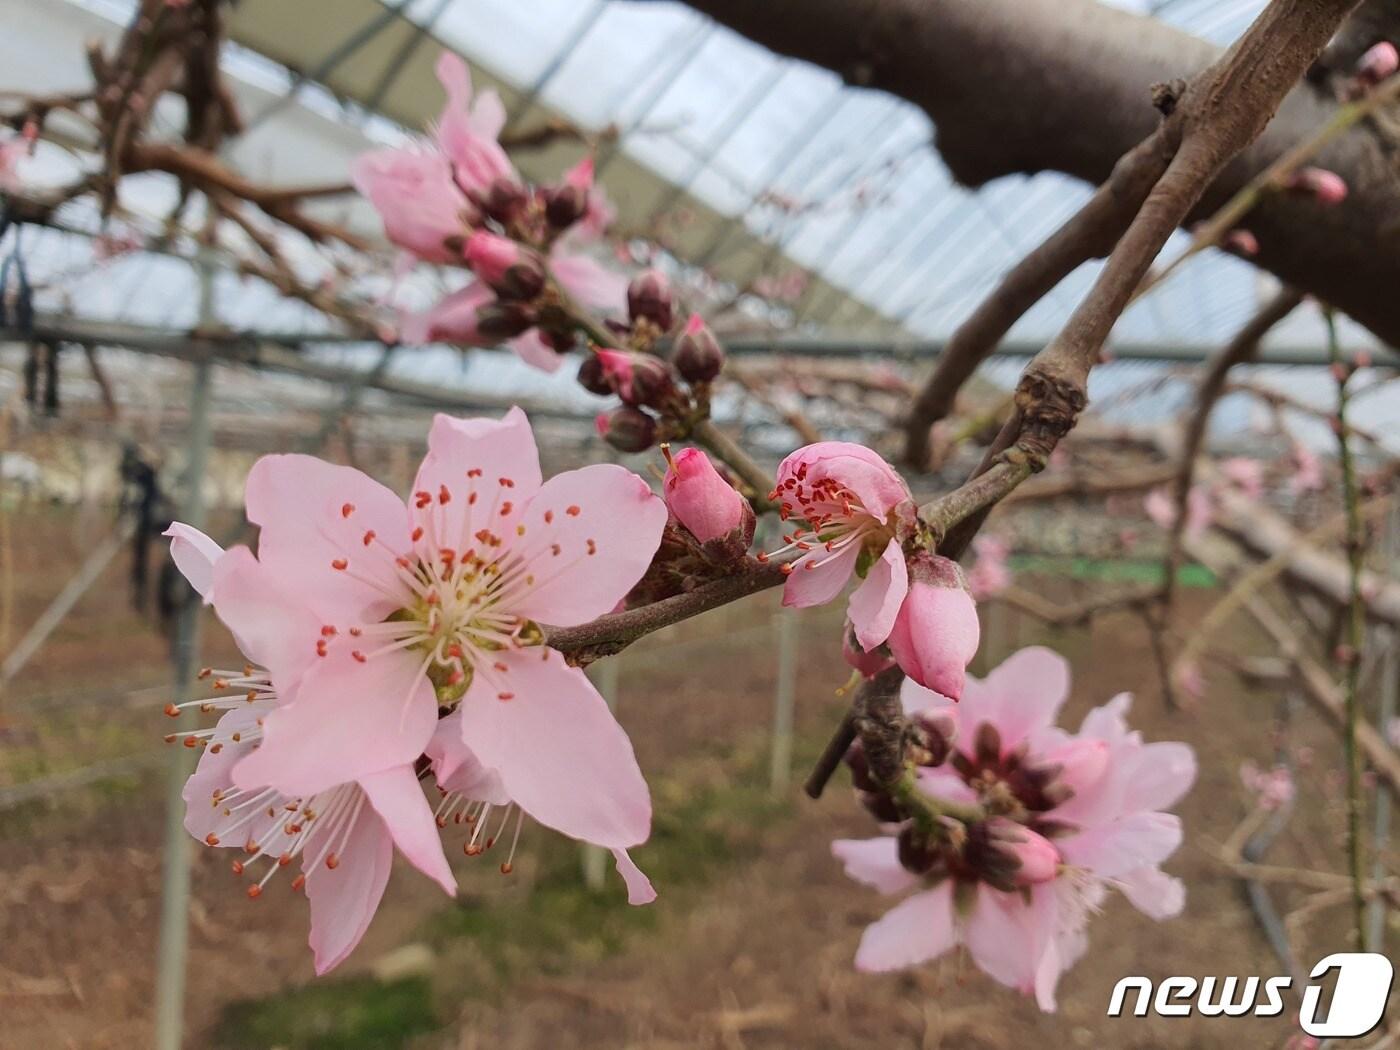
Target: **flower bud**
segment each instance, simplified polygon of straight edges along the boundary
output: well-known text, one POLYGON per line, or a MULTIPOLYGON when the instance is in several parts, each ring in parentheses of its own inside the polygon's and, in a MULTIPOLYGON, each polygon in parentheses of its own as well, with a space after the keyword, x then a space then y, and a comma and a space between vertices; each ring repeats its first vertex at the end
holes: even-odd
POLYGON ((1251 257, 1258 254, 1260 247, 1257 237, 1248 229, 1236 228, 1229 231, 1225 236, 1223 242, 1223 247, 1233 251, 1242 256, 1251 257))
POLYGON ((601 396, 608 396, 614 394, 614 389, 605 372, 602 361, 596 353, 589 353, 584 356, 577 374, 578 381, 585 390, 601 396))
POLYGON ((627 290, 627 298, 629 314, 633 321, 645 319, 653 323, 663 332, 670 331, 674 318, 673 294, 668 279, 659 270, 649 269, 640 274, 631 281, 627 290))
POLYGON ((1056 876, 1061 859, 1056 847, 1043 836, 1007 818, 995 817, 987 822, 987 832, 991 846, 1014 863, 1012 878, 1017 886, 1027 886, 1052 880, 1056 876))
POLYGON ((536 313, 528 304, 521 302, 492 301, 478 308, 476 314, 476 330, 481 338, 505 340, 516 337, 529 330, 536 322, 536 313))
POLYGON ((588 210, 594 175, 594 164, 591 156, 586 158, 567 173, 561 185, 544 190, 545 216, 550 226, 557 230, 565 230, 584 217, 588 210))
POLYGON ((937 555, 921 553, 908 559, 909 587, 887 642, 898 664, 913 681, 953 700, 960 699, 966 679, 966 667, 976 653, 980 638, 980 629, 975 602, 956 563, 937 555))
POLYGON ((897 855, 900 865, 906 870, 915 874, 924 875, 928 874, 944 860, 936 842, 931 841, 912 824, 901 829, 897 837, 897 855))
POLYGON ((654 444, 656 436, 656 424, 652 417, 634 407, 622 406, 608 413, 599 414, 594 423, 599 434, 608 444, 622 452, 635 453, 644 451, 654 444))
POLYGON ((498 176, 481 192, 474 197, 475 203, 485 215, 504 225, 508 224, 518 217, 529 203, 529 196, 525 188, 511 176, 498 176))
POLYGON ((1373 86, 1388 78, 1400 69, 1400 52, 1390 41, 1383 41, 1374 45, 1362 54, 1356 65, 1356 71, 1359 79, 1367 86, 1373 86))
POLYGON ((1322 205, 1330 206, 1342 202, 1348 194, 1348 188, 1346 182, 1334 172, 1316 167, 1305 167, 1293 173, 1284 183, 1285 188, 1298 194, 1312 196, 1322 205))
POLYGON ((686 381, 693 384, 711 381, 718 376, 724 365, 725 354, 717 339, 698 314, 692 314, 676 344, 672 359, 677 369, 686 381))
POLYGON ((537 252, 510 239, 480 229, 471 235, 466 242, 464 254, 469 267, 504 300, 531 300, 537 297, 543 289, 547 275, 543 258, 537 252))
POLYGON ((614 350, 600 350, 596 353, 611 390, 627 404, 637 406, 655 406, 668 397, 675 389, 669 367, 661 360, 651 355, 614 350))
POLYGON ((677 520, 701 543, 717 547, 712 553, 726 555, 722 560, 731 561, 743 557, 752 539, 755 526, 755 516, 748 502, 719 473, 704 452, 695 448, 682 449, 675 457, 663 446, 669 465, 663 483, 663 494, 668 508, 677 520))

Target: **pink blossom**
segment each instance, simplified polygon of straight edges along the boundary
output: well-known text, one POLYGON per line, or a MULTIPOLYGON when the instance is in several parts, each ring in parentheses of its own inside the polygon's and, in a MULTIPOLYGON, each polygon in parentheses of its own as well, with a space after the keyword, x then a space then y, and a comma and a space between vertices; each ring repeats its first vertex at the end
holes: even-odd
POLYGON ((498 179, 514 179, 515 173, 507 155, 497 140, 506 119, 505 110, 497 92, 488 90, 474 100, 469 69, 456 54, 444 51, 436 64, 436 75, 448 95, 436 127, 436 141, 451 167, 456 183, 464 192, 482 194, 498 179))
POLYGON ((663 483, 664 498, 670 511, 690 533, 703 543, 740 535, 747 530, 751 539, 755 516, 747 501, 718 472, 706 454, 698 448, 685 448, 673 456, 667 454, 668 466, 663 483))
POLYGON ((22 190, 22 181, 18 172, 20 160, 29 155, 30 145, 23 137, 17 136, 0 142, 0 192, 17 193, 22 190))
MULTIPOLYGON (((514 805, 541 824, 611 849, 627 849, 647 839, 650 800, 627 737, 587 678, 546 645, 540 623, 575 626, 612 610, 644 573, 660 541, 667 510, 640 478, 616 465, 594 465, 542 480, 533 433, 518 407, 500 421, 436 416, 411 499, 406 503, 360 472, 305 456, 267 456, 255 463, 246 487, 247 518, 261 528, 257 562, 311 611, 310 626, 282 630, 296 661, 313 657, 290 699, 266 717, 261 745, 232 768, 233 781, 243 791, 267 787, 302 797, 417 761, 438 729, 439 709, 455 710, 463 747, 496 776, 514 805)), ((276 681, 284 664, 267 663, 276 681)))
POLYGON ((367 198, 379 213, 388 239, 397 246, 428 262, 449 263, 460 261, 461 240, 479 216, 454 181, 451 166, 441 154, 417 148, 381 150, 367 153, 356 160, 352 168, 352 179, 358 191, 367 198))
POLYGON ((1291 446, 1290 457, 1293 471, 1289 483, 1291 492, 1296 496, 1312 491, 1322 491, 1325 487, 1325 481, 1320 460, 1310 448, 1300 442, 1295 441, 1291 446))
POLYGON ((1246 457, 1232 457, 1223 461, 1220 465, 1221 474, 1243 494, 1251 500, 1259 500, 1263 495, 1264 489, 1263 468, 1261 463, 1257 460, 1246 457))
POLYGON ((1223 247, 1245 257, 1251 257, 1257 255, 1260 249, 1260 244, 1255 234, 1248 229, 1236 228, 1229 231, 1225 236, 1223 242, 1223 247))
POLYGON ((314 617, 281 589, 281 583, 243 547, 224 553, 212 539, 190 527, 176 522, 167 532, 176 565, 231 629, 253 667, 208 674, 215 695, 166 709, 172 714, 187 706, 223 713, 215 727, 186 735, 185 744, 202 746, 199 764, 183 790, 186 830, 209 846, 237 849, 234 874, 251 876, 247 896, 257 898, 277 873, 296 860, 302 871, 291 883, 292 890, 305 889, 311 907, 311 942, 317 974, 324 974, 345 959, 363 936, 384 892, 395 847, 451 896, 456 890, 429 807, 411 764, 401 764, 306 794, 289 794, 265 785, 236 787, 231 773, 262 742, 264 725, 315 659, 287 644, 299 631, 315 629, 314 617), (275 663, 285 670, 275 677, 261 667, 275 663))
MULTIPOLYGON (((1193 485, 1187 492, 1187 510, 1184 532, 1187 537, 1194 538, 1203 534, 1213 521, 1214 505, 1208 488, 1203 485, 1193 485)), ((1143 505, 1148 517, 1161 528, 1169 531, 1176 521, 1176 505, 1173 497, 1166 487, 1160 486, 1151 490, 1145 498, 1143 505)))
POLYGON ((1008 564, 1009 546, 1004 539, 989 535, 975 537, 972 545, 975 557, 973 565, 967 576, 969 588, 974 598, 980 601, 998 594, 1005 590, 1012 582, 1012 575, 1008 564))
POLYGON ((960 705, 907 681, 902 696, 907 713, 950 715, 959 723, 954 755, 945 764, 920 770, 920 789, 947 802, 998 807, 1012 797, 1026 833, 1009 870, 1005 844, 987 824, 971 824, 965 845, 948 838, 928 845, 909 859, 922 875, 902 864, 896 836, 834 842, 833 850, 851 877, 889 895, 919 889, 866 930, 855 958, 858 970, 895 970, 931 960, 962 944, 978 967, 1004 985, 1035 996, 1042 1010, 1054 1011, 1056 981, 1088 950, 1087 923, 1111 888, 1119 888, 1136 908, 1159 920, 1179 914, 1184 903, 1184 886, 1158 868, 1182 841, 1179 819, 1165 812, 1187 791, 1195 777, 1195 756, 1185 743, 1145 743, 1122 721, 1131 699, 1125 694, 1090 712, 1076 735, 1053 725, 1069 691, 1069 669, 1063 658, 1044 648, 1029 648, 1012 655, 983 680, 969 679, 960 705))
POLYGON ((1289 804, 1295 796, 1296 788, 1292 773, 1286 766, 1276 765, 1268 771, 1261 771, 1254 762, 1247 760, 1240 764, 1239 773, 1241 782, 1256 798, 1256 803, 1261 809, 1273 811, 1289 804))
POLYGON ((802 553, 788 566, 783 605, 808 608, 831 601, 857 572, 864 578, 849 598, 848 613, 858 643, 867 653, 886 642, 904 671, 918 681, 957 696, 966 663, 975 652, 977 637, 975 607, 955 564, 941 557, 925 555, 908 566, 897 527, 914 516, 913 502, 904 480, 886 461, 864 446, 843 442, 821 442, 796 450, 779 465, 776 487, 769 497, 779 502, 782 520, 799 519, 806 524, 793 528, 786 546, 771 554, 802 553))

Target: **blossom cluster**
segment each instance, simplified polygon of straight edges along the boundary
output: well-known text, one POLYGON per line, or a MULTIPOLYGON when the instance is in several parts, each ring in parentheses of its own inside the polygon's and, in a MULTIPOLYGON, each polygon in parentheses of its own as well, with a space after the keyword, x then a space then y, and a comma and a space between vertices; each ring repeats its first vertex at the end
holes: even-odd
POLYGON ((1112 888, 1121 891, 1137 909, 1158 920, 1179 914, 1184 904, 1184 886, 1159 868, 1181 843, 1180 819, 1166 812, 1191 787, 1196 770, 1193 751, 1182 743, 1147 743, 1123 721, 1132 699, 1125 693, 1088 713, 1076 734, 1054 724, 1071 688, 1067 661, 1048 649, 1020 649, 982 680, 969 678, 959 703, 906 681, 901 702, 924 743, 915 788, 936 811, 942 807, 959 819, 925 824, 908 818, 869 776, 858 747, 849 757, 861 799, 885 825, 886 834, 867 840, 837 840, 831 849, 851 877, 888 895, 915 891, 866 930, 855 958, 858 969, 880 972, 923 963, 962 945, 979 968, 1004 985, 1033 996, 1045 1011, 1055 1009, 1058 978, 1088 950, 1087 924, 1112 888))

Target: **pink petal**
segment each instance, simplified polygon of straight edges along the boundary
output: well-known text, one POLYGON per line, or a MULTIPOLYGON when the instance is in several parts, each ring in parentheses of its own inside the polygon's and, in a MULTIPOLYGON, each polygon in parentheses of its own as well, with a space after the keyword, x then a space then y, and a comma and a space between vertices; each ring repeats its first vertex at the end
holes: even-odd
POLYGON ((546 344, 536 329, 532 329, 509 341, 508 345, 526 364, 545 372, 552 373, 558 370, 564 362, 564 356, 546 344))
POLYGON ((316 643, 323 621, 283 587, 280 575, 256 559, 248 548, 240 546, 231 548, 214 566, 213 577, 214 608, 220 619, 230 630, 244 655, 256 665, 272 671, 284 699, 301 675, 316 659, 316 643))
POLYGON ((908 591, 909 583, 903 552, 898 541, 892 538, 881 557, 870 569, 865 579, 850 597, 848 608, 848 614, 859 643, 867 652, 884 642, 889 636, 898 613, 908 591))
POLYGON ((448 96, 439 118, 437 132, 439 144, 454 168, 458 183, 471 190, 483 190, 496 178, 514 178, 513 169, 507 156, 496 140, 502 121, 497 122, 497 105, 478 103, 478 110, 469 109, 472 92, 469 70, 458 56, 445 51, 438 61, 436 73, 448 96))
POLYGON ((965 938, 969 951, 978 967, 1003 985, 1025 993, 1033 993, 1038 968, 1053 934, 1056 909, 1053 884, 1042 884, 1029 889, 1028 894, 1007 894, 982 885, 978 888, 974 907, 966 923, 965 938))
POLYGON ((461 554, 480 545, 475 533, 484 528, 511 541, 515 525, 522 517, 526 503, 542 484, 538 451, 530 424, 523 410, 513 406, 501 420, 435 415, 428 437, 428 451, 415 478, 414 494, 426 494, 427 506, 418 512, 415 521, 428 527, 437 547, 448 547, 461 554), (449 502, 440 502, 445 493, 449 502))
MULTIPOLYGON (((913 715, 927 710, 938 711, 957 711, 960 719, 965 718, 969 708, 965 703, 959 703, 906 677, 901 686, 900 694, 901 704, 906 715, 913 715)), ((969 678, 964 698, 971 692, 971 686, 978 680, 969 678)))
POLYGON ((1041 958, 1034 977, 1034 991, 1037 1004, 1045 1013, 1053 1013, 1057 1011, 1056 990, 1060 976, 1066 971, 1087 951, 1088 939, 1083 930, 1073 930, 1052 938, 1041 958))
POLYGON ((625 848, 644 842, 650 831, 651 801, 628 738, 601 697, 580 669, 569 667, 559 653, 543 647, 495 653, 492 665, 478 664, 471 685, 461 705, 464 740, 483 763, 497 771, 508 795, 534 819, 569 836, 609 848, 625 848))
POLYGON ((285 588, 294 591, 328 624, 343 624, 347 621, 377 622, 408 601, 409 596, 394 567, 393 558, 411 550, 409 515, 402 501, 388 489, 357 470, 304 455, 270 455, 257 460, 248 476, 245 495, 248 520, 261 527, 257 558, 279 578, 285 588), (340 571, 332 566, 343 558, 352 571, 340 571), (402 602, 387 598, 385 592, 406 594, 402 602), (367 548, 363 538, 372 531, 376 542, 367 548))
POLYGON ((922 767, 917 770, 917 785, 922 792, 940 800, 957 803, 977 803, 979 799, 977 792, 947 765, 933 768, 922 767))
POLYGON ((343 844, 337 847, 338 865, 333 869, 322 863, 306 866, 318 857, 324 847, 323 836, 310 835, 304 855, 307 895, 310 901, 311 921, 310 945, 313 951, 317 976, 323 975, 344 960, 361 940, 382 898, 391 871, 393 850, 392 840, 382 821, 369 804, 362 799, 356 818, 343 844))
POLYGON ((1127 785, 1123 806, 1130 810, 1166 810, 1182 798, 1194 783, 1197 767, 1194 752, 1189 745, 1177 742, 1159 742, 1145 745, 1131 760, 1131 770, 1126 776, 1127 785))
POLYGON ((466 230, 463 213, 469 206, 454 180, 451 167, 441 154, 411 149, 384 149, 363 154, 352 164, 351 177, 358 191, 369 200, 379 214, 388 240, 397 246, 428 262, 447 264, 460 261, 460 251, 448 247, 463 236, 466 230))
POLYGON ((462 718, 460 709, 439 720, 425 752, 431 762, 435 778, 439 786, 449 791, 457 792, 470 799, 502 806, 510 804, 511 800, 495 771, 484 766, 463 740, 462 718))
POLYGON ((825 604, 838 596, 854 572, 859 553, 859 545, 851 543, 832 553, 820 547, 806 553, 793 564, 793 571, 789 574, 785 583, 782 604, 787 607, 804 608, 825 604))
POLYGON ((505 107, 498 93, 493 89, 488 89, 480 94, 471 108, 470 125, 475 133, 485 139, 497 139, 507 120, 505 107))
POLYGON ((652 903, 657 895, 649 879, 632 860, 627 850, 616 848, 611 850, 617 870, 624 880, 628 895, 628 903, 635 907, 652 903))
POLYGON ((234 765, 254 748, 256 739, 253 733, 259 721, 274 708, 275 701, 263 700, 236 707, 221 716, 207 746, 201 752, 196 769, 186 782, 181 794, 186 806, 185 828, 195 838, 203 842, 212 834, 220 845, 241 847, 250 839, 259 839, 280 816, 268 819, 258 816, 249 823, 243 823, 244 813, 225 812, 229 807, 216 800, 216 795, 226 795, 232 783, 231 772, 234 765))
POLYGON ((628 281, 626 277, 601 265, 588 255, 556 248, 549 257, 549 269, 566 291, 583 305, 608 314, 624 315, 626 308, 626 292, 628 281))
POLYGON ((423 312, 405 315, 400 321, 400 335, 403 341, 414 344, 440 342, 471 346, 492 346, 498 341, 482 335, 479 328, 478 311, 484 306, 495 301, 495 294, 485 283, 474 281, 440 299, 434 306, 423 312))
POLYGON ((199 595, 207 601, 213 581, 213 565, 223 553, 223 547, 199 530, 179 522, 173 522, 162 535, 171 538, 170 552, 177 568, 199 595))
POLYGON ((1113 879, 1144 866, 1155 866, 1171 855, 1180 844, 1182 835, 1180 819, 1172 814, 1148 812, 1132 814, 1114 822, 1062 839, 1058 844, 1062 855, 1068 864, 1089 869, 1102 878, 1113 879))
POLYGON ((511 612, 539 622, 565 626, 583 623, 613 610, 645 573, 659 545, 668 515, 665 505, 639 476, 615 464, 597 464, 556 475, 542 486, 520 518, 526 532, 510 550, 528 566, 534 582, 526 580, 501 604, 511 612))
POLYGON ((872 516, 883 521, 892 509, 911 498, 908 487, 896 470, 874 451, 855 443, 830 441, 814 443, 797 450, 784 459, 778 468, 777 479, 780 487, 788 477, 794 477, 806 466, 805 478, 810 484, 829 477, 844 485, 854 493, 872 516))
POLYGON ((861 840, 835 840, 831 846, 832 855, 841 861, 847 876, 884 894, 900 893, 916 885, 920 880, 899 863, 897 841, 893 836, 882 836, 861 840))
POLYGON ((1059 711, 1070 693, 1070 672, 1068 663, 1060 654, 1041 646, 1031 646, 1013 653, 981 680, 969 679, 962 700, 964 712, 969 719, 992 722, 1000 733, 1004 750, 1010 750, 1037 730, 1054 724, 1059 711))
POLYGON ((934 889, 913 895, 893 908, 864 931, 855 959, 855 967, 862 972, 882 972, 904 968, 934 959, 953 947, 957 942, 953 911, 951 880, 946 880, 934 889))
POLYGON ((432 808, 424 796, 422 787, 411 765, 402 765, 361 778, 359 782, 370 802, 387 827, 397 848, 421 872, 438 883, 450 897, 456 895, 456 883, 443 851, 442 842, 432 808))
POLYGON ((362 663, 353 658, 350 640, 338 638, 304 675, 292 702, 282 705, 265 719, 263 744, 234 769, 235 782, 243 789, 269 785, 291 795, 308 795, 418 760, 437 723, 437 697, 417 655, 401 650, 374 655, 362 663))
POLYGON ((1141 867, 1118 877, 1117 885, 1135 908, 1153 919, 1162 920, 1175 917, 1183 911, 1185 902, 1185 888, 1181 880, 1166 874, 1154 867, 1141 867))
POLYGON ((916 582, 910 586, 886 643, 905 673, 921 685, 954 699, 961 699, 966 679, 965 669, 976 653, 980 639, 980 626, 974 600, 964 588, 916 582))

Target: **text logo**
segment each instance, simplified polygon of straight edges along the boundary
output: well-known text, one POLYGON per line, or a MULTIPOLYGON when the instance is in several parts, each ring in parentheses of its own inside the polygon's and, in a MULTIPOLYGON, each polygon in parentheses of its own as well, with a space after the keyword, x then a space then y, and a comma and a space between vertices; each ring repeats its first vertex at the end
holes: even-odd
MULTIPOLYGON (((1299 1022, 1304 1034, 1324 1038, 1355 1038, 1373 1031, 1381 1022, 1395 973, 1391 961, 1377 953, 1335 953, 1319 961, 1310 972, 1310 983, 1304 988, 1299 1022), (1337 975, 1329 1003, 1323 1007, 1324 986, 1316 982, 1335 971, 1337 975)), ((1137 992, 1132 1014, 1141 1017, 1153 1012, 1164 1017, 1186 1017, 1196 1010, 1203 1016, 1278 1016, 1285 1008, 1283 993, 1293 985, 1291 977, 1207 977, 1170 976, 1156 985, 1146 976, 1129 976, 1119 981, 1113 989, 1107 1012, 1112 1017, 1122 1016, 1130 992, 1137 992)))

